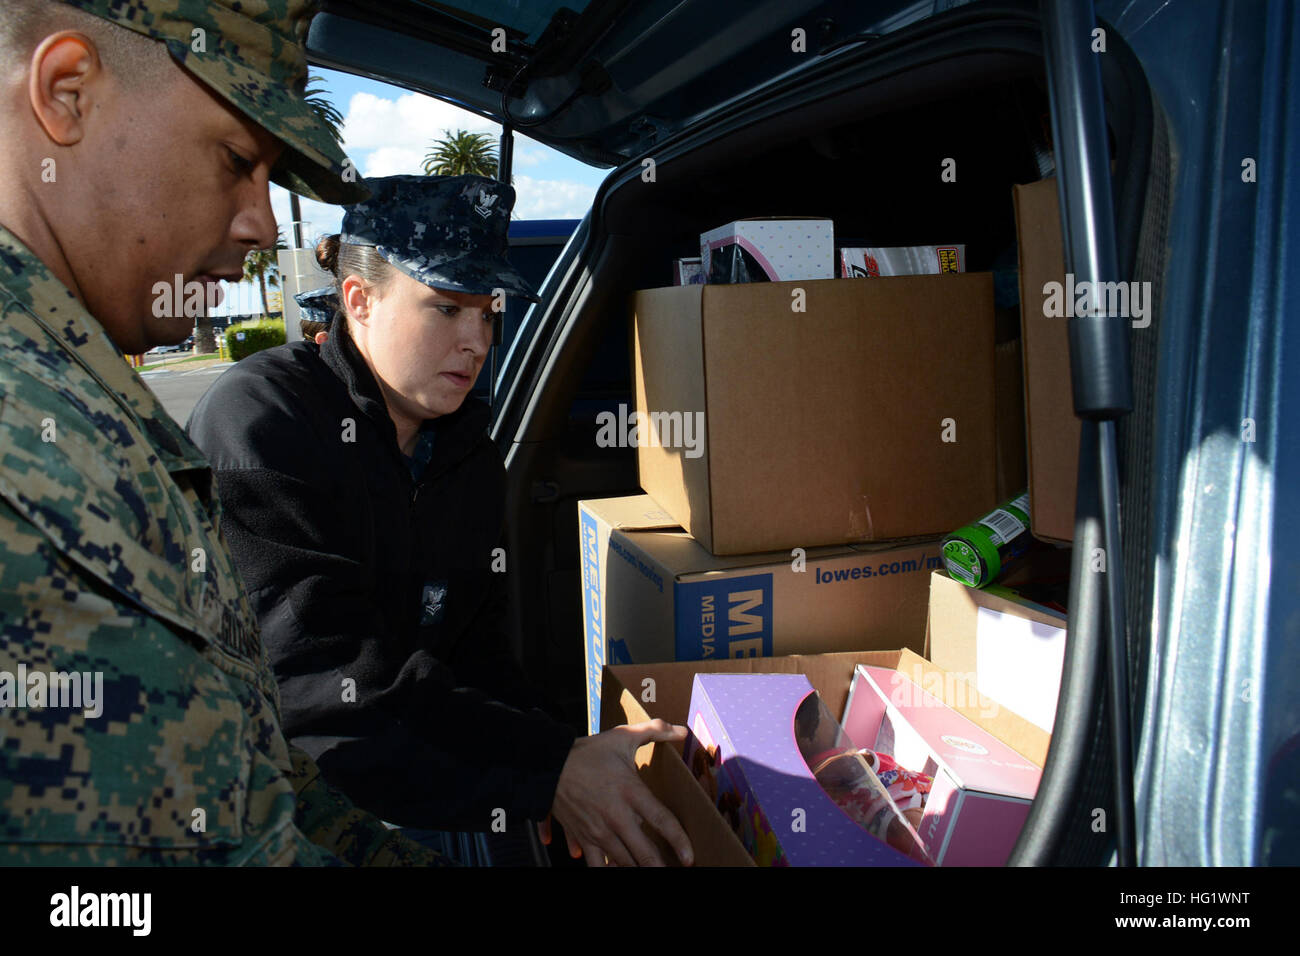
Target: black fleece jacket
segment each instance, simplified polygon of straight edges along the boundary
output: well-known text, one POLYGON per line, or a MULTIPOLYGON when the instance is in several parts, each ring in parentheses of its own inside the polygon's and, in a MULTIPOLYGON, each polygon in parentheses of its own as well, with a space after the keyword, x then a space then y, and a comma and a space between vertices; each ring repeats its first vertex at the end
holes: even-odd
POLYGON ((284 730, 353 801, 392 822, 416 827, 487 830, 498 807, 511 819, 546 817, 574 732, 549 717, 508 651, 505 575, 493 571, 494 550, 501 545, 505 473, 499 453, 487 434, 488 408, 471 397, 453 414, 434 420, 432 457, 417 483, 400 452, 378 383, 338 321, 323 347, 301 341, 250 355, 222 375, 196 406, 187 428, 212 463, 225 516, 224 532, 252 602, 280 685, 284 730))

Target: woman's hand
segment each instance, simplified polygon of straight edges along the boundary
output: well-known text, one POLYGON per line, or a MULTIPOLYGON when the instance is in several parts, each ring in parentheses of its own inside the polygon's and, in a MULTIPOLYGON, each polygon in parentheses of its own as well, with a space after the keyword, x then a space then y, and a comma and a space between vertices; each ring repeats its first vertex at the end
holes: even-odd
MULTIPOLYGON (((571 855, 584 855, 589 866, 604 866, 606 861, 619 866, 664 866, 660 853, 641 829, 641 821, 646 822, 673 847, 682 863, 689 866, 694 859, 688 838, 673 814, 656 799, 637 774, 633 755, 645 743, 684 741, 687 729, 659 720, 633 725, 624 725, 575 742, 562 769, 552 809, 553 815, 564 827, 571 855)), ((542 824, 543 841, 549 842, 549 824, 542 824)))

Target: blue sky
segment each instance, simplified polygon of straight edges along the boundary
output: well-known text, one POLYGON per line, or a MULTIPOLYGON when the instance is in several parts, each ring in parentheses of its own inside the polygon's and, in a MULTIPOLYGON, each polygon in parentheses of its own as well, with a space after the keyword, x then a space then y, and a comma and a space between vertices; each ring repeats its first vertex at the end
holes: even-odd
MULTIPOLYGON (((312 74, 321 78, 328 97, 343 115, 343 148, 364 177, 423 172, 421 165, 429 144, 446 130, 490 133, 495 141, 501 131, 496 124, 445 102, 403 89, 351 75, 312 67, 312 74)), ((582 218, 608 170, 586 165, 525 136, 516 133, 514 152, 515 217, 525 219, 582 218)), ((302 216, 308 224, 305 240, 312 243, 321 235, 339 231, 343 209, 302 198, 302 216)), ((236 286, 227 285, 226 303, 213 314, 244 314, 262 310, 257 284, 241 283, 236 286)), ((272 208, 287 240, 292 241, 289 192, 271 185, 272 208)))

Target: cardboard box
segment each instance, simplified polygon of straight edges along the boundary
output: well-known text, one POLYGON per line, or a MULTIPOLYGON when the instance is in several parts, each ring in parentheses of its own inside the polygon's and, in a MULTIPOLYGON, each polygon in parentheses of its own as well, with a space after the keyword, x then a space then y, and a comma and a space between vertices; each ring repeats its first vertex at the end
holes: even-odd
POLYGON ((965 272, 966 257, 964 244, 941 246, 889 247, 846 247, 840 249, 841 276, 845 278, 868 278, 965 272))
POLYGON ((1049 282, 1066 283, 1062 231, 1055 178, 1013 187, 1018 232, 1028 465, 1032 534, 1044 540, 1063 542, 1073 541, 1080 423, 1074 414, 1066 319, 1044 316, 1044 285, 1049 282))
POLYGON ((1062 673, 1066 636, 1066 616, 995 586, 982 590, 972 589, 940 572, 932 574, 927 633, 927 653, 935 665, 952 673, 965 675, 978 691, 1050 734, 1053 726, 1062 673))
POLYGON ((940 866, 992 866, 1005 864, 1025 821, 1041 776, 1041 769, 987 731, 924 690, 898 669, 862 664, 857 668, 843 720, 844 731, 857 743, 891 755, 900 766, 934 777, 917 831, 934 862, 940 866))
POLYGON ((702 273, 707 283, 741 283, 834 278, 833 223, 830 219, 786 217, 738 220, 701 234, 700 239, 702 273))
POLYGON ((857 281, 846 279, 646 290, 634 296, 635 410, 658 440, 638 442, 640 485, 712 553, 726 555, 947 533, 996 505, 992 276, 988 272, 857 281), (705 439, 701 447, 685 449, 672 426, 702 411, 705 439))
MULTIPOLYGON (((905 821, 899 824, 919 858, 916 862, 857 824, 834 802, 814 776, 798 739, 807 707, 813 708, 814 724, 820 703, 806 677, 795 674, 696 674, 693 685, 685 763, 759 866, 908 866, 925 860, 918 836, 905 821)), ((838 730, 834 717, 825 717, 838 730)))
POLYGON ((603 665, 680 660, 702 660, 847 650, 922 648, 929 595, 929 573, 943 566, 937 538, 899 545, 809 549, 799 562, 788 551, 722 558, 709 554, 647 495, 579 502, 579 528, 582 569, 589 728, 593 733, 600 723, 600 683, 603 665))
MULTIPOLYGON (((658 718, 686 726, 692 685, 695 673, 772 673, 803 674, 834 714, 842 714, 857 664, 866 664, 894 668, 1022 754, 1014 742, 1045 755, 1049 735, 979 694, 967 683, 946 673, 910 650, 894 650, 668 663, 606 666, 602 682, 601 729, 658 718)), ((634 757, 642 780, 677 818, 691 840, 698 866, 753 866, 753 861, 694 778, 677 745, 659 743, 640 748, 634 757)), ((665 860, 674 859, 670 849, 651 833, 665 860)))
POLYGON ((996 492, 999 502, 1009 500, 1027 488, 1027 472, 1023 372, 1020 340, 1014 339, 995 346, 995 384, 997 448, 996 471, 996 492))

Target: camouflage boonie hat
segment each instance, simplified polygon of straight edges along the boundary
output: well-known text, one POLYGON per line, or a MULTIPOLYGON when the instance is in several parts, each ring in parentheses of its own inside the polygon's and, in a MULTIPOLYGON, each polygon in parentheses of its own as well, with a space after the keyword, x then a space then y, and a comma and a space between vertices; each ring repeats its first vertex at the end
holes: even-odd
POLYGON ((331 324, 335 315, 340 309, 340 302, 336 290, 332 287, 325 287, 294 295, 294 300, 299 305, 303 318, 309 321, 331 324))
POLYGON ((392 266, 432 288, 474 294, 494 294, 497 289, 537 302, 540 297, 507 260, 508 229, 516 192, 510 185, 482 176, 440 176, 402 175, 367 179, 373 194, 371 200, 346 207, 340 239, 343 243, 373 246, 392 266))
POLYGON ((355 168, 304 99, 308 73, 305 51, 306 34, 317 7, 315 0, 59 0, 64 3, 164 43, 174 59, 200 81, 284 143, 287 148, 270 178, 279 185, 312 199, 337 204, 360 202, 370 194, 355 168))

